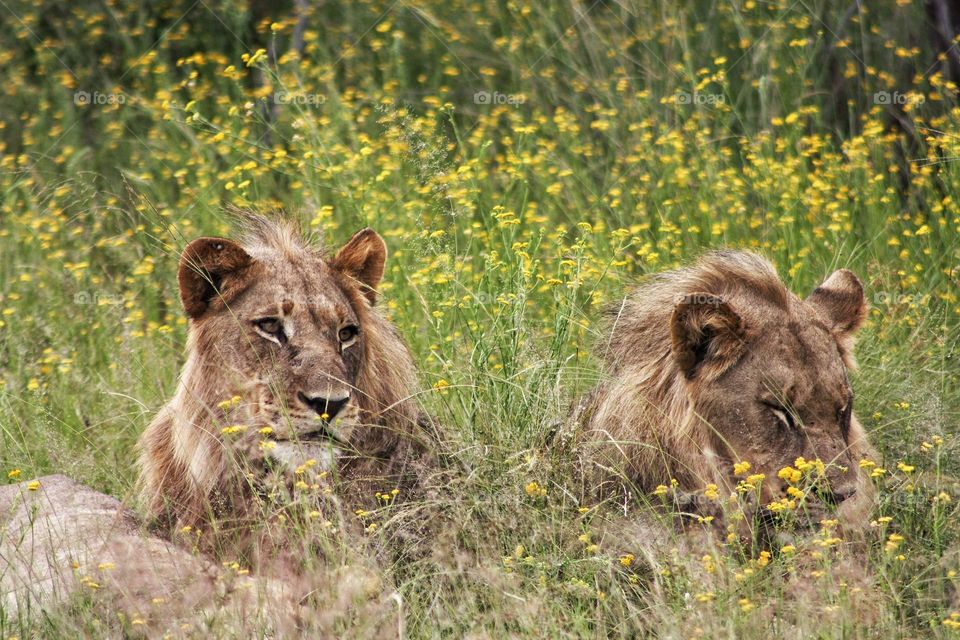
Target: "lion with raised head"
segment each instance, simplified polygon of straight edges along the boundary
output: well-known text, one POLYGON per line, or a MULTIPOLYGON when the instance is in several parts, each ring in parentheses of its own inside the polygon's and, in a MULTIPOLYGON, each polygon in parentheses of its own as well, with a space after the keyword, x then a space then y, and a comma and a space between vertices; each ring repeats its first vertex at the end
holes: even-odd
POLYGON ((853 391, 847 374, 854 366, 853 339, 867 312, 862 284, 850 270, 836 270, 804 300, 789 292, 767 260, 748 252, 721 251, 708 254, 692 266, 660 274, 627 296, 613 314, 612 324, 602 351, 606 372, 603 383, 580 404, 578 441, 585 455, 588 479, 605 497, 635 490, 649 494, 660 486, 673 487, 676 494, 701 495, 709 484, 720 501, 735 491, 746 476, 753 475, 761 515, 771 516, 770 506, 801 503, 814 518, 835 508, 844 523, 855 528, 864 522, 874 500, 874 488, 858 462, 872 453, 864 430, 853 414, 853 391), (820 475, 817 490, 801 495, 797 482, 797 464, 820 475))
POLYGON ((192 241, 183 251, 178 270, 179 295, 189 320, 186 362, 174 397, 157 415, 140 439, 140 490, 150 517, 169 526, 197 526, 222 518, 241 520, 257 484, 257 472, 270 468, 325 470, 339 477, 344 490, 358 495, 374 488, 406 487, 416 483, 424 450, 425 422, 414 399, 416 379, 412 358, 394 326, 374 307, 387 256, 384 240, 371 229, 360 230, 332 257, 306 240, 289 224, 246 214, 248 233, 243 242, 206 237, 192 241), (243 464, 238 463, 236 451, 250 452, 243 464))

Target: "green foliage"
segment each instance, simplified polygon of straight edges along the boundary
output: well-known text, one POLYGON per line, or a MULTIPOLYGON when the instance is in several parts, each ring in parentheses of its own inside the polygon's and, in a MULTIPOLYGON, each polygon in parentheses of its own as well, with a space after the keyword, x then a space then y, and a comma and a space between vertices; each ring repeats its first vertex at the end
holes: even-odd
MULTIPOLYGON (((23 479, 59 471, 116 496, 132 496, 135 439, 175 387, 186 334, 174 278, 178 251, 195 235, 231 233, 222 205, 284 210, 335 247, 366 224, 384 234, 390 249, 383 303, 422 367, 423 403, 445 425, 471 474, 445 512, 463 528, 440 540, 432 558, 382 570, 406 598, 409 634, 461 634, 480 626, 491 634, 563 635, 765 636, 776 634, 827 637, 955 633, 957 602, 957 460, 960 221, 958 209, 960 117, 955 90, 936 57, 920 3, 848 8, 829 2, 572 2, 313 3, 301 17, 289 2, 82 2, 8 3, 0 11, 0 115, 0 468, 23 479), (559 489, 568 460, 546 460, 544 437, 601 375, 588 352, 600 337, 600 315, 632 282, 719 246, 746 247, 770 256, 794 291, 807 292, 839 265, 854 269, 865 282, 873 309, 858 344, 857 410, 882 454, 882 499, 865 569, 844 573, 852 555, 843 545, 812 543, 762 564, 724 547, 651 558, 631 546, 645 537, 590 525, 594 505, 578 505, 559 489)), ((83 609, 44 621, 43 635, 101 628, 76 619, 83 609)), ((30 629, 7 629, 0 614, 0 635, 29 636, 30 629)))

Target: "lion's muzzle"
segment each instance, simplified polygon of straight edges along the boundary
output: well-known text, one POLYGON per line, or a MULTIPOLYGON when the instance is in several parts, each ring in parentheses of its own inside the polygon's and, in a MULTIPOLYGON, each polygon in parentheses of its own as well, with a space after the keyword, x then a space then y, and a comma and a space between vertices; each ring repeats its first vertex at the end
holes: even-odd
POLYGON ((298 393, 298 398, 302 403, 315 412, 325 421, 331 421, 346 407, 350 400, 350 395, 349 391, 331 393, 317 394, 306 394, 302 391, 298 393))

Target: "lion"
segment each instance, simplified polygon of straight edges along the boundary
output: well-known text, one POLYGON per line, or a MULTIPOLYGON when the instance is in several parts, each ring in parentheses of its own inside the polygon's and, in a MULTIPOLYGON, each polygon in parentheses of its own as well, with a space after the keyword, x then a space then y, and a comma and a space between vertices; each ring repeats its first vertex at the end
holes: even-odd
POLYGON ((221 519, 242 522, 267 470, 284 469, 286 478, 303 478, 307 468, 313 477, 336 477, 344 500, 359 500, 375 488, 388 490, 415 486, 427 455, 429 421, 416 403, 416 372, 411 355, 394 326, 374 307, 388 254, 384 240, 370 228, 360 230, 332 257, 303 237, 292 224, 253 214, 242 214, 248 234, 241 242, 208 236, 194 240, 183 250, 178 269, 179 294, 188 320, 187 356, 174 396, 159 412, 139 439, 139 489, 148 517, 158 526, 202 529, 221 519))
POLYGON ((713 505, 690 512, 708 514, 731 493, 751 494, 760 507, 755 513, 770 521, 778 508, 801 505, 812 520, 834 510, 846 527, 860 528, 876 498, 873 484, 858 462, 874 454, 864 430, 853 413, 854 394, 847 373, 854 369, 853 336, 867 316, 863 285, 849 269, 836 270, 804 300, 787 290, 769 261, 749 252, 727 250, 709 253, 692 266, 662 273, 626 296, 614 312, 602 354, 605 380, 579 405, 577 443, 585 459, 584 477, 601 496, 624 495, 632 489, 649 494, 673 493, 677 502, 713 505), (797 465, 817 477, 816 491, 800 487, 797 465))

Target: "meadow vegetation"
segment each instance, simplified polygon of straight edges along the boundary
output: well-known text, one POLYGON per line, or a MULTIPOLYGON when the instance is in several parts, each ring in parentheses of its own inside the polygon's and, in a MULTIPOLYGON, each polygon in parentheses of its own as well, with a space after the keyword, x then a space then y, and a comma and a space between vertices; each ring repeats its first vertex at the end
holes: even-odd
MULTIPOLYGON (((958 482, 960 295, 960 110, 948 58, 936 49, 921 2, 842 5, 827 0, 572 2, 527 3, 508 1, 268 3, 232 0, 144 3, 79 1, 67 3, 0 2, 0 482, 14 483, 57 472, 134 504, 134 440, 175 389, 187 330, 175 283, 178 253, 194 236, 232 234, 225 205, 284 211, 335 248, 365 225, 384 235, 390 251, 380 303, 405 337, 421 370, 422 404, 446 430, 446 455, 463 472, 428 504, 406 505, 386 487, 354 516, 363 527, 304 524, 326 551, 312 572, 329 580, 316 630, 354 635, 396 632, 399 616, 405 635, 745 637, 954 637, 960 632, 958 482), (661 543, 651 544, 657 495, 623 506, 580 504, 571 488, 572 455, 551 437, 601 374, 590 349, 602 336, 602 310, 642 278, 723 246, 749 248, 770 258, 792 290, 804 295, 837 267, 851 268, 862 278, 872 310, 857 343, 856 410, 882 457, 868 464, 881 494, 863 545, 842 538, 831 521, 785 548, 756 550, 707 536, 680 536, 664 520, 661 543), (386 553, 396 529, 427 513, 445 522, 416 554, 386 553), (343 566, 364 567, 363 581, 341 581, 343 566)), ((30 621, 0 614, 0 638, 138 634, 137 615, 105 608, 92 587, 83 599, 30 621)), ((200 625, 149 628, 177 635, 230 635, 236 620, 213 618, 200 625)))

